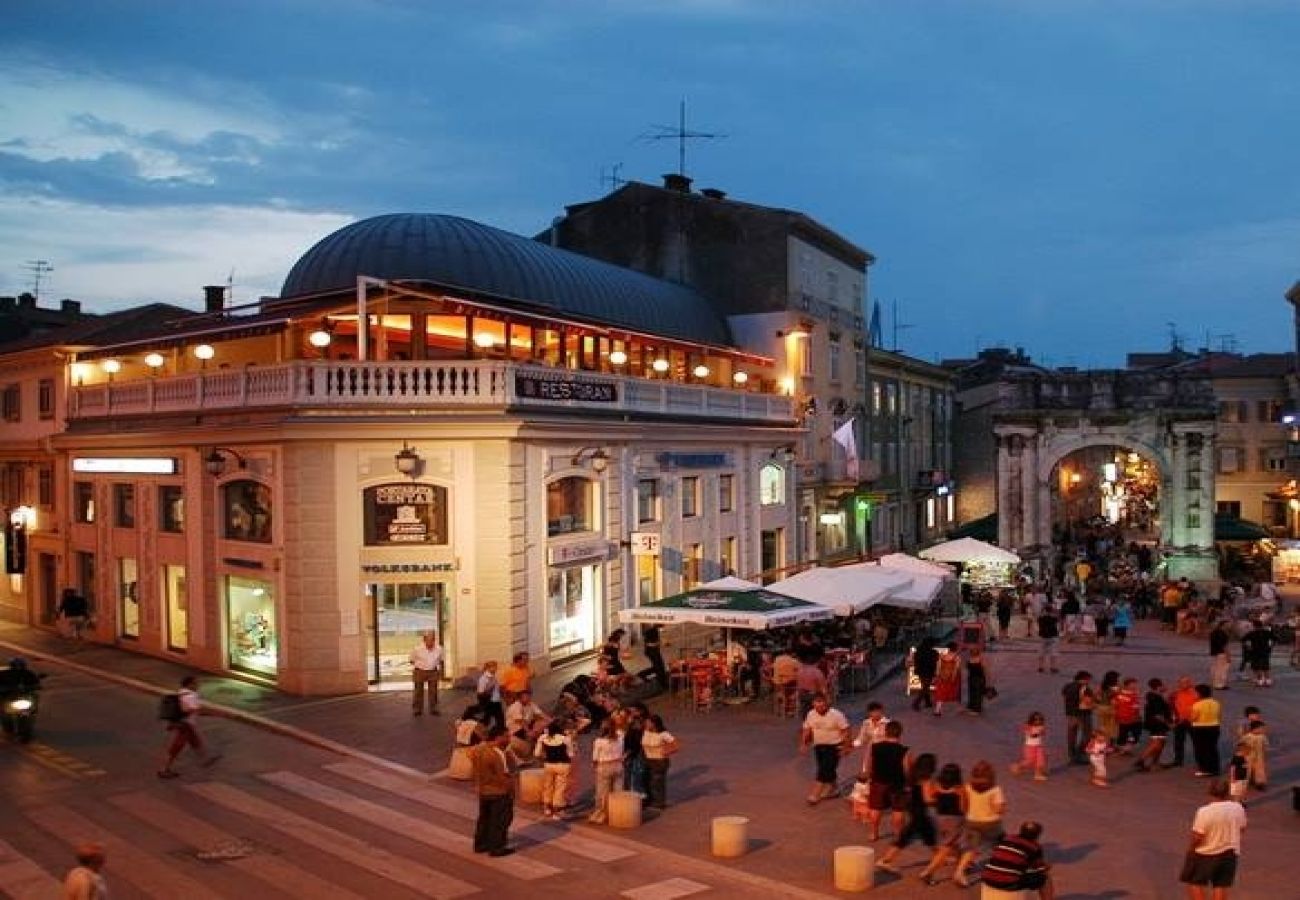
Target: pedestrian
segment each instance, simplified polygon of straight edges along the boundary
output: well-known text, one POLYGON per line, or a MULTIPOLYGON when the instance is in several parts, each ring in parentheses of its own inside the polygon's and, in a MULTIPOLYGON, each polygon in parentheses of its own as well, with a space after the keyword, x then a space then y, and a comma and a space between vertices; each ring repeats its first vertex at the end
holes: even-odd
POLYGON ((934 681, 939 667, 940 655, 933 638, 927 637, 922 639, 913 653, 912 662, 912 670, 918 681, 920 689, 913 700, 912 709, 918 712, 923 705, 927 708, 934 708, 934 702, 932 693, 934 681))
POLYGON ((807 799, 808 805, 814 805, 824 799, 836 796, 838 792, 838 767, 840 758, 848 748, 850 727, 848 720, 841 711, 831 707, 826 694, 817 694, 813 699, 812 708, 806 716, 801 731, 801 752, 806 753, 811 749, 815 760, 815 779, 807 799))
POLYGON ((1245 806, 1250 779, 1249 748, 1245 743, 1239 741, 1235 747, 1227 765, 1227 779, 1229 787, 1229 798, 1245 806))
POLYGON ((650 666, 637 673, 637 677, 644 681, 651 677, 655 678, 655 686, 660 691, 665 691, 669 689, 669 674, 662 653, 662 641, 660 625, 651 624, 643 627, 641 632, 643 652, 650 666))
POLYGON ((1185 759, 1185 747, 1191 736, 1191 708, 1199 698, 1192 680, 1190 676, 1180 676, 1171 699, 1174 717, 1173 739, 1174 743, 1172 767, 1183 766, 1185 759))
POLYGON ((1268 780, 1266 756, 1269 743, 1265 722, 1260 719, 1251 721, 1239 741, 1247 747, 1247 758, 1250 768, 1249 777, 1250 785, 1259 790, 1266 790, 1268 780))
POLYGON ((193 676, 186 676, 181 681, 176 697, 177 717, 168 721, 167 730, 170 735, 164 753, 163 765, 158 771, 158 777, 168 779, 178 777, 173 764, 187 745, 200 757, 201 765, 207 769, 220 759, 220 754, 210 753, 197 725, 197 717, 201 714, 211 714, 212 710, 203 706, 198 690, 198 680, 193 676))
POLYGON ((818 695, 826 695, 829 691, 829 685, 825 674, 818 664, 811 662, 800 662, 795 677, 795 686, 797 697, 797 713, 800 720, 804 719, 812 708, 814 698, 818 695))
POLYGON ((1093 715, 1095 727, 1106 733, 1114 741, 1119 737, 1119 726, 1116 718, 1115 699, 1120 690, 1120 672, 1109 669, 1102 677, 1100 685, 1094 692, 1094 702, 1093 715))
POLYGON ((1022 754, 1019 762, 1011 764, 1011 772, 1017 775, 1022 771, 1032 771, 1035 781, 1047 781, 1046 749, 1046 729, 1045 718, 1041 712, 1034 711, 1030 713, 1025 724, 1021 727, 1022 737, 1022 754))
POLYGON ((934 780, 932 798, 938 834, 938 843, 930 860, 920 874, 921 880, 928 885, 938 884, 941 871, 949 858, 960 859, 963 847, 962 840, 967 803, 967 798, 960 766, 954 763, 948 763, 943 766, 934 780))
POLYGON ((631 703, 616 714, 620 732, 623 740, 623 767, 622 788, 626 791, 632 791, 643 795, 647 794, 646 781, 646 761, 642 741, 644 736, 646 719, 649 714, 648 708, 642 703, 631 703))
POLYGON ((1055 608, 1050 602, 1043 607, 1043 612, 1038 618, 1036 624, 1040 642, 1038 669, 1040 673, 1050 670, 1051 673, 1058 673, 1058 647, 1060 634, 1059 621, 1055 608))
POLYGON ((998 593, 996 604, 996 618, 998 626, 998 637, 1003 640, 1010 640, 1011 622, 1014 610, 1013 599, 1008 591, 1003 590, 998 593))
POLYGON ((903 727, 899 721, 891 721, 886 725, 884 739, 870 746, 871 759, 870 764, 869 818, 871 829, 871 842, 881 839, 880 822, 884 812, 889 811, 891 815, 892 833, 896 836, 901 834, 908 799, 906 793, 907 776, 912 764, 909 748, 901 743, 903 727))
POLYGON ((933 698, 934 702, 933 715, 941 716, 944 703, 959 703, 961 696, 962 672, 962 660, 956 642, 951 642, 941 651, 933 683, 933 698))
POLYGON ((564 722, 553 719, 547 726, 544 734, 537 739, 533 755, 543 763, 542 802, 544 818, 562 819, 568 804, 568 795, 573 763, 576 757, 576 749, 572 736, 566 732, 564 722))
POLYGON ((1151 678, 1148 683, 1148 690, 1144 698, 1143 717, 1143 724, 1149 735, 1148 745, 1135 763, 1137 771, 1148 772, 1158 766, 1172 726, 1173 714, 1169 700, 1165 695, 1163 682, 1158 678, 1151 678))
POLYGON ((504 728, 506 726, 500 684, 497 674, 499 663, 495 660, 489 660, 483 663, 482 669, 476 684, 477 703, 490 724, 504 728))
POLYGON ((907 786, 907 820, 904 828, 887 851, 876 863, 877 868, 897 874, 898 870, 894 863, 899 854, 914 840, 919 838, 931 851, 931 859, 937 847, 937 834, 934 821, 930 815, 929 809, 933 802, 933 787, 932 780, 937 767, 937 759, 933 753, 923 753, 917 757, 908 775, 907 786))
POLYGON ((431 715, 440 715, 439 706, 439 685, 444 666, 444 650, 438 643, 438 634, 431 630, 423 634, 421 640, 410 653, 409 660, 412 666, 413 689, 412 700, 412 715, 421 716, 424 712, 426 688, 428 695, 428 710, 431 715))
POLYGON ((1067 759, 1074 764, 1083 764, 1087 762, 1085 748, 1093 729, 1093 715, 1094 697, 1091 686, 1091 674, 1085 670, 1079 670, 1071 681, 1063 689, 1064 711, 1067 718, 1067 759))
POLYGON ((56 611, 56 615, 62 624, 61 629, 68 638, 79 641, 83 638, 82 632, 88 626, 90 617, 90 609, 88 600, 84 595, 69 587, 63 590, 56 611))
POLYGON ((1106 761, 1107 756, 1115 751, 1114 746, 1104 731, 1094 730, 1085 750, 1091 770, 1091 784, 1096 787, 1103 788, 1108 788, 1106 761))
POLYGON ((1259 687, 1271 687, 1273 683, 1271 672, 1271 655, 1275 642, 1272 629, 1256 619, 1252 629, 1243 639, 1243 648, 1250 665, 1255 684, 1259 687))
POLYGON ((647 773, 646 801, 649 808, 666 809, 666 785, 672 756, 680 750, 680 742, 666 729, 662 717, 657 714, 649 714, 646 719, 644 732, 641 739, 647 773))
POLYGON ((1190 900, 1206 900, 1210 895, 1215 900, 1228 900, 1228 889, 1234 884, 1241 847, 1241 836, 1247 825, 1247 815, 1242 805, 1229 799, 1229 790, 1226 782, 1216 779, 1210 783, 1209 791, 1210 801, 1197 810, 1192 824, 1190 843, 1179 880, 1188 886, 1187 892, 1190 900), (1212 895, 1206 893, 1206 886, 1212 888, 1212 895))
POLYGON ((1131 755, 1140 739, 1142 728, 1142 699, 1139 693, 1137 678, 1129 677, 1124 679, 1113 699, 1115 720, 1118 730, 1116 736, 1116 748, 1122 755, 1131 755))
POLYGON ((1210 683, 1214 690, 1227 690, 1230 665, 1230 653, 1229 648, 1231 635, 1228 630, 1228 623, 1226 618, 1218 621, 1208 635, 1210 661, 1210 683))
POLYGON ((1192 705, 1190 713, 1190 734, 1196 765, 1195 775, 1199 777, 1217 776, 1220 771, 1220 762, 1219 743, 1221 728, 1221 704, 1212 697, 1212 691, 1209 685, 1200 684, 1195 687, 1199 699, 1192 705))
POLYGON ((1121 598, 1114 609, 1111 626, 1115 639, 1116 646, 1125 646, 1129 630, 1133 627, 1133 612, 1131 604, 1127 598, 1121 598))
POLYGON ((526 652, 518 652, 513 655, 511 664, 502 671, 499 676, 501 694, 503 703, 508 705, 514 702, 520 694, 531 691, 531 683, 534 673, 530 663, 530 655, 526 652))
POLYGON ((63 900, 108 900, 109 894, 107 883, 102 873, 106 860, 106 851, 102 844, 95 842, 82 842, 75 847, 75 854, 77 865, 68 872, 63 883, 63 900))
POLYGON ((616 790, 622 776, 624 751, 622 738, 618 733, 615 720, 612 716, 601 723, 599 733, 592 746, 592 762, 594 773, 594 808, 587 821, 595 824, 605 824, 608 819, 608 804, 610 795, 616 790))
POLYGON ((508 844, 508 833, 514 812, 515 772, 517 764, 508 749, 510 736, 504 725, 494 725, 488 732, 487 740, 477 745, 472 751, 474 778, 479 804, 473 844, 474 853, 485 853, 491 857, 503 857, 515 852, 508 844))
POLYGON ((517 752, 527 754, 552 720, 533 700, 531 691, 526 689, 515 695, 515 699, 505 710, 506 726, 513 741, 518 741, 521 748, 517 752))
POLYGON ((871 758, 871 747, 885 738, 885 729, 891 720, 885 715, 883 704, 877 701, 870 701, 866 708, 866 716, 853 743, 854 748, 863 748, 861 772, 869 774, 871 758))
POLYGON ((1002 819, 1006 808, 1005 796, 996 782, 996 773, 992 764, 980 759, 972 768, 969 781, 966 785, 967 807, 964 834, 965 848, 959 860, 953 877, 954 883, 963 888, 970 885, 968 874, 981 850, 993 848, 1003 837, 1002 819))
POLYGON ((995 846, 982 873, 983 888, 982 897, 986 900, 1000 900, 1004 898, 1020 898, 1027 892, 1036 892, 1039 900, 1052 900, 1055 896, 1049 866, 1045 861, 1041 844, 1042 826, 1036 820, 1021 823, 1016 835, 1003 837, 995 846))
POLYGON ((980 647, 976 646, 971 649, 966 662, 967 700, 965 712, 971 715, 981 715, 985 700, 994 695, 995 691, 992 682, 988 658, 980 647))

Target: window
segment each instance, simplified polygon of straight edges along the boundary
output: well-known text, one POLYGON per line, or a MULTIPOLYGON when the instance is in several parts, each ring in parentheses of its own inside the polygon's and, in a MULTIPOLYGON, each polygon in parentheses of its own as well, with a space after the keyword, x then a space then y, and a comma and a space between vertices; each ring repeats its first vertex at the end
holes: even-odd
POLYGON ((21 419, 21 385, 16 383, 7 385, 0 396, 0 413, 5 421, 17 422, 21 419))
POLYGON ((74 483, 73 488, 74 520, 79 523, 93 523, 95 519, 95 505, 93 484, 89 482, 79 481, 74 483))
POLYGON ((898 410, 898 386, 894 383, 886 384, 886 401, 887 413, 891 415, 897 414, 898 410))
POLYGON ((271 492, 269 487, 258 482, 246 479, 229 482, 222 488, 223 501, 224 537, 228 539, 270 544, 272 519, 271 492))
POLYGON ((1283 405, 1281 401, 1275 400, 1259 400, 1257 403, 1257 420, 1262 423, 1281 423, 1283 412, 1283 405))
POLYGON ((763 466, 760 472, 760 504, 765 506, 780 505, 785 502, 785 471, 781 466, 774 464, 768 464, 763 466))
POLYGON ((872 384, 872 410, 873 414, 879 415, 882 411, 883 384, 876 382, 872 384))
POLYGON ((549 536, 593 530, 592 503, 594 485, 588 478, 572 476, 559 479, 547 485, 547 528, 549 536))
POLYGON ((272 583, 238 576, 228 576, 226 580, 226 594, 229 628, 229 660, 232 668, 275 677, 278 666, 278 642, 276 610, 272 583))
POLYGON ((865 384, 866 373, 865 369, 864 354, 862 350, 855 350, 854 354, 855 384, 859 386, 865 384))
POLYGON ((115 527, 130 528, 135 527, 135 489, 133 484, 123 484, 119 483, 113 485, 113 495, 114 523, 115 527))
POLYGON ((1265 447, 1260 450, 1261 459, 1260 470, 1266 472, 1286 472, 1287 466, 1286 447, 1265 447))
POLYGON ((690 545, 688 554, 683 562, 683 571, 684 587, 688 589, 701 583, 701 568, 703 557, 701 544, 696 543, 690 545))
POLYGON ((138 587, 138 568, 136 559, 123 557, 117 560, 117 587, 119 611, 120 636, 134 639, 140 637, 140 617, 138 587))
POLYGON ((0 484, 0 502, 9 507, 24 505, 26 501, 25 476, 25 465, 21 463, 9 463, 3 467, 3 484, 0 484))
POLYGON ((720 550, 720 558, 721 572, 723 576, 734 576, 737 570, 737 539, 733 536, 722 538, 720 550))
POLYGON ((1219 458, 1218 472, 1221 474, 1229 474, 1238 472, 1240 468, 1240 449, 1236 447, 1225 447, 1218 448, 1219 458))
POLYGON ((1219 417, 1222 422, 1234 424, 1243 423, 1248 420, 1248 403, 1244 401, 1221 401, 1219 405, 1219 417))
POLYGON ((159 531, 170 533, 183 533, 185 521, 184 493, 182 487, 173 485, 161 485, 158 490, 159 516, 159 531))
POLYGON ((732 512, 734 505, 734 476, 730 474, 724 474, 719 476, 719 512, 732 512))
POLYGON ((799 355, 800 373, 803 376, 811 376, 814 374, 812 354, 810 345, 811 343, 811 336, 807 336, 802 340, 794 342, 794 352, 799 355))
POLYGON ((827 296, 831 304, 838 304, 839 300, 839 280, 838 273, 832 270, 827 270, 826 275, 826 280, 827 296))
POLYGON ((1241 503, 1238 501, 1218 501, 1216 504, 1216 515, 1231 518, 1240 518, 1241 514, 1241 503))
POLYGON ((839 381, 840 377, 840 345, 838 341, 830 341, 828 347, 829 351, 828 356, 828 365, 829 371, 828 376, 831 381, 839 381))
POLYGON ((94 552, 78 551, 75 556, 77 587, 80 592, 87 600, 93 613, 96 596, 96 561, 94 552))
POLYGON ((162 573, 166 614, 167 644, 169 649, 184 651, 188 646, 188 608, 186 570, 183 565, 164 565, 162 573))
POLYGON ((41 419, 49 419, 54 417, 55 407, 55 383, 53 379, 41 379, 38 384, 38 414, 41 419))
POLYGON ((643 523, 657 521, 659 517, 659 485, 656 479, 642 479, 638 481, 637 496, 637 523, 643 523))
POLYGON ((53 468, 48 465, 40 465, 37 471, 37 501, 39 506, 49 508, 54 506, 54 477, 53 468))
POLYGON ((681 478, 681 514, 684 519, 699 516, 699 479, 696 475, 681 478))

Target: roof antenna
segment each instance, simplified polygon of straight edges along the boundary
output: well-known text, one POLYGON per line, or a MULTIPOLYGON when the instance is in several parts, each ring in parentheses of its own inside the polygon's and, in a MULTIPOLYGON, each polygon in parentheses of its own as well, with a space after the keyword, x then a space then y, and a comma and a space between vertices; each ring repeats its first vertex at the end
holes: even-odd
POLYGON ((678 174, 684 177, 686 173, 686 148, 688 140, 697 139, 711 140, 716 139, 725 139, 728 135, 717 133, 712 133, 687 130, 686 99, 681 99, 679 106, 679 121, 677 126, 654 125, 650 126, 655 131, 643 133, 640 138, 644 140, 658 140, 675 139, 678 143, 678 155, 679 159, 678 174))
POLYGON ((28 260, 24 267, 31 274, 32 293, 36 301, 40 301, 42 282, 54 269, 49 261, 42 259, 28 260))
POLYGON ((607 171, 603 166, 600 171, 599 182, 602 188, 608 188, 611 192, 618 189, 622 185, 627 183, 627 180, 622 178, 620 174, 623 167, 623 162, 613 163, 611 168, 607 171))
POLYGON ((912 323, 899 323, 898 304, 896 299, 891 301, 892 311, 892 351, 896 353, 899 352, 899 337, 898 332, 901 330, 907 330, 915 327, 912 323))

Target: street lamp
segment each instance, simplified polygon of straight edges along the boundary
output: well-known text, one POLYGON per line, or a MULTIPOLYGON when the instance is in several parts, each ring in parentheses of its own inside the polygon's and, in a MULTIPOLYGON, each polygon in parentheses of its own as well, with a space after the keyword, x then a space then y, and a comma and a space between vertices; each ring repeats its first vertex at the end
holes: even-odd
POLYGON ((571 459, 571 466, 581 466, 585 462, 589 462, 593 471, 599 474, 603 473, 606 469, 610 458, 608 453, 602 447, 594 446, 582 447, 571 459))
POLYGON ((226 466, 226 456, 232 457, 236 460, 238 468, 243 471, 247 468, 247 461, 240 453, 229 448, 221 447, 215 447, 204 459, 204 465, 207 472, 214 478, 220 477, 224 473, 226 466))
POLYGON ((402 450, 395 454, 394 459, 395 468, 399 473, 415 479, 423 459, 404 440, 402 450))

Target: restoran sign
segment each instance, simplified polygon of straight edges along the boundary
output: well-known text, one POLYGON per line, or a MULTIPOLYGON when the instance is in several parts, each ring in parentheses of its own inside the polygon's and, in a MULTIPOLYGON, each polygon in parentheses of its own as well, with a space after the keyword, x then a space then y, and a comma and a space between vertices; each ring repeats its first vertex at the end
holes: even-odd
POLYGON ((548 401, 617 402, 618 394, 616 382, 559 375, 546 375, 530 372, 516 372, 515 377, 515 392, 520 399, 548 401))

